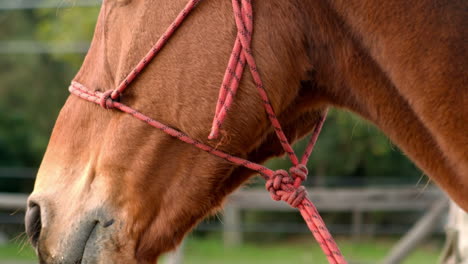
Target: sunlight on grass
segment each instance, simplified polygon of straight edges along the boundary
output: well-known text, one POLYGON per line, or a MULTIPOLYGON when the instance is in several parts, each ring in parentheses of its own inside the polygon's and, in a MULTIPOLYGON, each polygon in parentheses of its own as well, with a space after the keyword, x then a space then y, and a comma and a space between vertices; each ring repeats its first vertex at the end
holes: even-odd
MULTIPOLYGON (((221 239, 216 237, 200 238, 194 236, 190 236, 187 241, 185 247, 184 264, 282 264, 286 263, 303 264, 326 264, 327 262, 323 254, 320 249, 312 238, 298 241, 259 242, 249 242, 237 247, 225 248, 221 239)), ((351 263, 378 263, 385 256, 396 241, 395 239, 388 239, 366 240, 358 242, 354 242, 348 239, 339 239, 338 243, 347 259, 351 263)), ((30 260, 33 264, 36 259, 35 254, 29 245, 23 246, 17 242, 13 242, 5 245, 0 245, 0 263, 4 260, 30 260)), ((434 243, 429 243, 417 249, 403 264, 433 264, 437 263, 440 250, 434 243)))
POLYGON ((34 251, 29 244, 24 244, 17 242, 12 242, 4 245, 0 245, 0 263, 2 263, 1 260, 32 260, 32 261, 36 260, 36 256, 34 252, 34 251))
MULTIPOLYGON (((217 263, 228 264, 282 264, 286 263, 305 264, 324 264, 328 263, 322 252, 316 243, 312 239, 302 242, 283 242, 261 243, 246 243, 238 247, 230 248, 223 247, 222 239, 202 239, 190 237, 185 246, 185 257, 184 259, 186 264, 213 264, 217 263)), ((386 255, 396 240, 392 239, 390 240, 373 240, 369 241, 353 242, 349 240, 339 240, 338 243, 342 249, 343 253, 350 263, 377 263, 386 255)), ((416 250, 403 264, 428 264, 437 263, 439 252, 439 248, 435 246, 427 245, 416 250)))

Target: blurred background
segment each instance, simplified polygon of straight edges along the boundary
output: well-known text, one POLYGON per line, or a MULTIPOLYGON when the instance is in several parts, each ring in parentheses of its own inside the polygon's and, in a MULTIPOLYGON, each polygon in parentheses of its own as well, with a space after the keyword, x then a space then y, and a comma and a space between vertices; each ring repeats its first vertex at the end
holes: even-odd
MULTIPOLYGON (((350 263, 436 263, 444 242, 443 229, 447 213, 442 193, 430 183, 427 177, 408 160, 403 153, 372 125, 352 114, 332 109, 309 165, 310 176, 306 184, 314 201, 350 263)), ((25 199, 32 190, 35 176, 56 118, 68 94, 67 86, 79 68, 90 43, 100 4, 99 0, 48 0, 0 0, 0 263, 36 263, 34 253, 27 243, 23 228, 25 199)), ((322 253, 298 213, 279 203, 271 202, 262 180, 254 178, 246 187, 231 196, 224 211, 205 220, 188 236, 180 250, 166 258, 167 263, 327 263, 322 253)), ((274 159, 268 165, 275 169, 290 167, 287 159, 274 159)), ((304 141, 295 146, 300 153, 304 147, 304 141)))

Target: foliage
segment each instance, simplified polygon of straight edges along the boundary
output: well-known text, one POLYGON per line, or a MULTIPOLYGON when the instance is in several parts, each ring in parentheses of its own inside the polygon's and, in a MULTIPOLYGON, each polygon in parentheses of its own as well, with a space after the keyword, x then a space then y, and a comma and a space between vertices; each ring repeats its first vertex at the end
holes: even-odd
MULTIPOLYGON (((0 166, 22 166, 37 167, 45 148, 57 114, 68 93, 66 88, 82 61, 84 54, 0 54, 0 139, 0 166)), ((374 127, 356 116, 340 110, 333 110, 325 125, 310 164, 311 175, 317 175, 310 181, 317 185, 327 184, 332 185, 341 183, 356 184, 371 184, 377 181, 387 181, 391 179, 416 183, 422 175, 388 139, 374 127)), ((15 21, 7 27, 0 27, 0 41, 11 40, 33 40, 51 43, 90 42, 99 8, 80 7, 52 9, 5 11, 0 12, 0 22, 15 21)), ((271 167, 286 167, 288 162, 284 157, 270 162, 271 167)), ((294 147, 299 150, 304 149, 304 141, 294 147)))
MULTIPOLYGON (((10 167, 15 166, 37 167, 48 141, 55 120, 59 110, 68 94, 67 85, 83 59, 83 54, 10 54, 0 54, 0 113, 0 166, 10 167)), ((74 41, 71 34, 78 33, 87 41, 91 40, 92 25, 95 21, 97 12, 90 12, 91 16, 84 19, 88 24, 71 23, 76 27, 84 30, 68 31, 64 30, 67 25, 58 26, 62 20, 70 22, 73 14, 75 20, 78 15, 83 15, 84 10, 77 8, 72 12, 59 11, 54 9, 13 11, 0 13, 0 21, 15 21, 8 27, 0 27, 0 41, 50 41, 46 39, 56 33, 56 41, 66 39, 70 41, 74 41), (68 32, 69 36, 60 36, 61 32, 68 32)))
MULTIPOLYGON (((83 60, 83 54, 60 53, 46 54, 5 54, 0 52, 0 167, 37 167, 45 150, 55 119, 68 94, 67 87, 83 60)), ((329 116, 310 163, 311 178, 310 183, 318 185, 336 185, 341 184, 364 185, 384 182, 389 183, 389 179, 396 183, 403 181, 416 184, 422 173, 372 125, 356 116, 341 110, 332 110, 329 116)), ((38 41, 50 43, 83 43, 91 40, 99 8, 58 8, 53 9, 4 11, 0 11, 0 24, 5 26, 0 27, 0 41, 38 41)), ((188 242, 187 253, 188 263, 227 263, 227 258, 232 259, 232 263, 274 263, 283 257, 297 253, 297 262, 287 258, 287 263, 310 263, 310 259, 321 254, 316 246, 311 250, 297 245, 265 246, 259 247, 251 244, 235 249, 222 249, 218 240, 211 239, 206 241, 192 239, 188 242)), ((355 260, 372 261, 381 257, 389 247, 388 243, 365 243, 354 245, 343 240, 342 244, 345 253, 355 260)), ((409 263, 434 263, 437 255, 430 251, 419 251, 418 256, 413 258, 409 263)), ((6 255, 16 255, 17 245, 0 246, 0 259, 6 255)), ((284 157, 268 162, 272 168, 285 168, 290 166, 284 157)), ((294 146, 301 153, 304 148, 305 140, 294 146)), ((30 249, 26 248, 26 259, 33 259, 30 249)), ((261 218, 262 214, 257 214, 252 218, 261 218)), ((19 191, 21 187, 11 187, 19 191)))
MULTIPOLYGON (((309 181, 316 185, 362 185, 378 183, 382 184, 415 183, 419 180, 422 174, 388 139, 385 135, 380 132, 375 126, 355 115, 343 110, 334 109, 330 112, 309 163, 310 174, 314 177, 309 181)), ((286 168, 292 166, 286 157, 270 161, 271 166, 275 168, 286 168)), ((303 153, 309 136, 294 146, 297 153, 303 153)))
MULTIPOLYGON (((91 8, 87 7, 75 7, 73 8, 41 9, 36 11, 39 22, 36 28, 36 35, 41 40, 54 43, 87 43, 91 40, 99 11, 99 8, 95 7, 91 8)), ((68 54, 51 54, 56 59, 72 66, 73 68, 78 69, 82 62, 83 58, 82 54, 66 53, 68 54)))

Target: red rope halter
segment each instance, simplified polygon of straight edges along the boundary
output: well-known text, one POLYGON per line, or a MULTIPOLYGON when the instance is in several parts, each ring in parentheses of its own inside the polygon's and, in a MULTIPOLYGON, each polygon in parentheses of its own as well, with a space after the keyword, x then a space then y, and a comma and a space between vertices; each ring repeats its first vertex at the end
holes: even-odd
POLYGON ((186 134, 163 124, 141 113, 136 110, 117 101, 124 91, 158 53, 167 42, 170 37, 194 8, 202 0, 190 0, 171 25, 147 54, 116 89, 103 92, 93 92, 74 80, 69 88, 70 92, 82 98, 100 105, 106 109, 115 108, 127 113, 178 139, 235 164, 246 167, 259 173, 266 179, 266 188, 274 200, 283 200, 293 207, 298 208, 307 225, 327 257, 330 264, 346 264, 345 260, 314 205, 307 197, 307 193, 302 183, 306 178, 308 173, 306 166, 325 119, 326 112, 315 126, 310 140, 300 162, 284 133, 270 102, 256 65, 251 48, 251 43, 253 27, 253 17, 251 0, 232 0, 236 25, 238 30, 232 54, 227 67, 220 91, 215 114, 209 139, 213 139, 218 136, 219 130, 233 101, 246 65, 248 65, 255 84, 259 92, 267 114, 281 143, 283 148, 291 160, 294 166, 290 168, 289 173, 284 170, 274 171, 263 166, 231 155, 191 138, 186 134))

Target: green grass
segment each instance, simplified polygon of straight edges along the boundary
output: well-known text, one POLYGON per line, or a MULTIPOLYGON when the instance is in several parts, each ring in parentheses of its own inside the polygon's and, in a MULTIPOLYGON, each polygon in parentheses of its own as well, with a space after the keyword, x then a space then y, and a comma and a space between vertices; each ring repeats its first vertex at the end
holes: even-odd
MULTIPOLYGON (((251 242, 246 243, 239 247, 227 248, 223 247, 222 239, 212 237, 203 239, 194 237, 189 237, 185 246, 184 264, 282 264, 286 263, 303 264, 326 264, 327 262, 320 249, 312 238, 299 241, 287 241, 266 243, 262 242, 255 243, 251 242)), ((338 243, 347 259, 351 263, 378 263, 387 253, 396 240, 392 239, 383 239, 362 241, 357 243, 344 239, 339 239, 338 243)), ((28 246, 23 246, 19 243, 12 242, 6 245, 0 245, 0 263, 4 260, 30 260, 34 264, 35 255, 32 249, 28 246)), ((403 264, 436 264, 441 248, 431 243, 418 248, 403 264)))
POLYGON ((33 249, 28 245, 30 244, 25 244, 17 242, 12 242, 4 245, 0 245, 0 263, 2 263, 2 260, 36 260, 36 256, 33 249))
MULTIPOLYGON (((312 238, 308 240, 300 242, 278 242, 265 244, 247 243, 241 246, 233 248, 223 248, 222 241, 215 239, 206 239, 204 240, 192 238, 187 241, 185 250, 186 254, 184 263, 191 264, 213 264, 217 263, 230 264, 280 264, 289 263, 300 264, 304 263, 311 264, 324 264, 328 263, 320 249, 312 238)), ((355 243, 349 240, 339 240, 338 243, 344 255, 350 263, 376 263, 383 259, 396 240, 381 240, 363 241, 355 243)), ((440 250, 438 247, 431 245, 426 245, 417 250, 403 263, 408 264, 426 264, 437 263, 440 250)))

